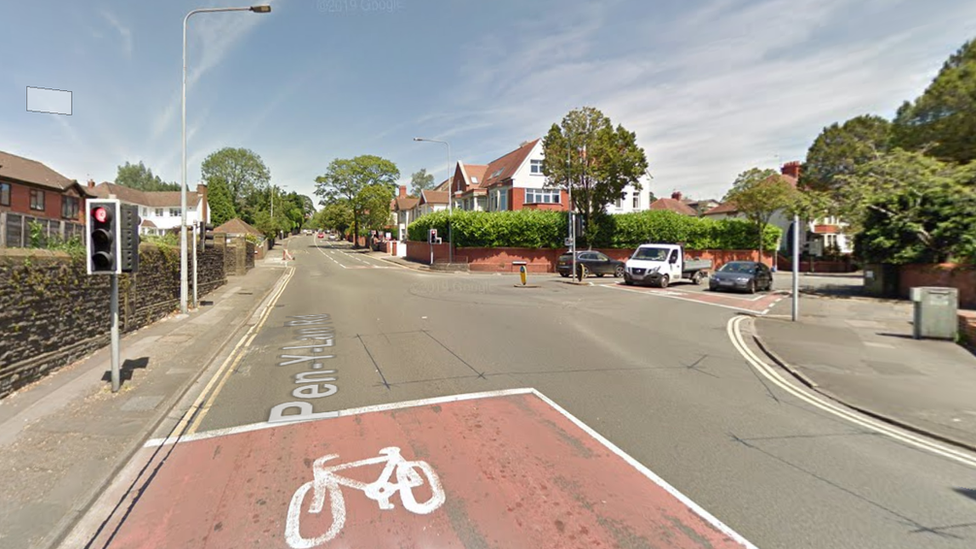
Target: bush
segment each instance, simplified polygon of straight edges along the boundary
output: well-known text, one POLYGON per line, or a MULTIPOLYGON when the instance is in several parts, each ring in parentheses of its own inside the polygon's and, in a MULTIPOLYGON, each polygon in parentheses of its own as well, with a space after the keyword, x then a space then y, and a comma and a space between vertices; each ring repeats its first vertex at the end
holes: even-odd
MULTIPOLYGON (((738 219, 713 220, 686 216, 670 211, 645 211, 626 214, 598 215, 590 222, 594 225, 590 231, 592 247, 631 249, 648 242, 683 243, 690 249, 757 249, 757 236, 755 226, 749 221, 738 219)), ((529 210, 494 212, 481 212, 460 210, 453 213, 453 236, 457 247, 503 247, 562 248, 568 233, 568 217, 566 212, 529 210)), ((422 216, 408 226, 408 240, 426 241, 429 228, 435 228, 446 243, 448 236, 448 211, 441 211, 422 216)), ((768 226, 764 235, 764 250, 774 250, 781 233, 778 227, 768 226)))

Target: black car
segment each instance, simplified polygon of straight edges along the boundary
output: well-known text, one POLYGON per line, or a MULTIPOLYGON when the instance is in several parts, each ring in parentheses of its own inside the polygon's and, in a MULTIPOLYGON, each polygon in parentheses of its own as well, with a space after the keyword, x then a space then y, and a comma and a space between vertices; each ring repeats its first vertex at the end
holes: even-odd
MULTIPOLYGON (((612 259, 601 252, 595 251, 577 251, 577 270, 580 265, 584 266, 588 274, 594 274, 598 277, 602 277, 609 274, 619 278, 624 275, 624 262, 612 259)), ((568 277, 572 271, 572 253, 565 253, 558 258, 556 270, 562 277, 568 277)))
POLYGON ((749 261, 734 261, 725 264, 710 276, 709 283, 709 289, 713 291, 726 290, 739 290, 754 293, 758 291, 767 291, 771 289, 773 284, 773 279, 771 269, 761 262, 749 261))

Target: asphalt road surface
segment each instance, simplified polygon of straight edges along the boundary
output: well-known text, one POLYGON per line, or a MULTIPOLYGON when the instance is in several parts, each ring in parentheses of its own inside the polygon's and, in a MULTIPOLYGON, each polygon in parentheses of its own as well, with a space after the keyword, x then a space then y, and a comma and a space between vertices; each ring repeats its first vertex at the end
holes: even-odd
POLYGON ((606 280, 592 286, 574 286, 555 276, 531 276, 532 287, 519 288, 515 276, 416 272, 311 236, 290 240, 294 271, 276 303, 193 424, 183 457, 164 464, 153 483, 161 486, 135 505, 128 539, 123 528, 118 547, 185 529, 184 543, 221 547, 216 537, 235 527, 228 518, 243 506, 255 536, 269 535, 286 547, 396 547, 395 537, 408 547, 436 531, 444 546, 515 547, 521 539, 550 539, 545 546, 692 547, 753 545, 764 548, 976 548, 976 491, 973 468, 854 424, 801 400, 761 377, 729 341, 729 320, 750 307, 755 296, 730 296, 720 303, 686 297, 678 286, 668 295, 650 295, 646 289, 627 290, 606 280), (399 519, 382 522, 385 493, 369 492, 367 476, 327 492, 332 517, 315 540, 308 522, 296 522, 325 482, 303 485, 328 463, 376 458, 384 446, 397 447, 417 475, 398 477, 403 486, 431 483, 414 503, 394 498, 399 519), (183 517, 172 516, 173 510, 194 499, 214 501, 183 517), (168 530, 137 536, 139 521, 151 519, 168 530), (294 414, 319 414, 319 421, 268 423, 294 414), (453 403, 451 396, 487 392, 497 396, 453 403), (430 406, 398 408, 384 405, 424 399, 430 406), (332 419, 330 412, 372 407, 332 419), (641 521, 661 526, 638 532, 641 521))

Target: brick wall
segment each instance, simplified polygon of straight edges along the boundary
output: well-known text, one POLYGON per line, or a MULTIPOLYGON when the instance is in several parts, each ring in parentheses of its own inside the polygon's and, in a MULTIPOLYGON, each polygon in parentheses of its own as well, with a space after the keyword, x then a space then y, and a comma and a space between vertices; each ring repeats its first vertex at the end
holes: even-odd
POLYGON ((976 352, 976 311, 960 311, 958 316, 959 324, 959 336, 962 344, 967 347, 976 352))
MULTIPOLYGON (((82 357, 109 342, 109 316, 110 280, 108 276, 87 276, 83 257, 72 258, 65 253, 25 249, 2 249, 0 253, 0 324, 3 328, 0 350, 0 398, 14 390, 82 357)), ((179 307, 179 250, 144 244, 140 247, 140 272, 119 277, 120 331, 127 332, 140 328, 160 319, 179 307)), ((221 249, 202 250, 199 257, 198 298, 225 283, 221 249)), ((190 273, 190 290, 192 294, 192 273, 190 273)))
MULTIPOLYGON (((455 263, 468 263, 470 271, 493 272, 518 272, 517 268, 511 264, 515 261, 526 261, 528 272, 555 272, 557 262, 560 255, 568 251, 563 248, 552 249, 544 248, 535 249, 529 248, 510 248, 458 247, 455 253, 455 263)), ((691 259, 710 259, 713 263, 713 269, 717 269, 729 261, 758 260, 758 252, 751 250, 687 250, 687 256, 691 259)), ((425 242, 409 241, 407 248, 407 259, 427 264, 430 262, 430 246, 425 242)), ((626 261, 632 254, 634 249, 597 249, 615 260, 626 261)), ((447 244, 435 245, 435 262, 447 261, 447 244)))
POLYGON ((899 293, 902 298, 908 298, 912 287, 934 286, 939 287, 953 287, 959 289, 959 308, 976 309, 976 265, 950 264, 911 264, 899 266, 899 293))

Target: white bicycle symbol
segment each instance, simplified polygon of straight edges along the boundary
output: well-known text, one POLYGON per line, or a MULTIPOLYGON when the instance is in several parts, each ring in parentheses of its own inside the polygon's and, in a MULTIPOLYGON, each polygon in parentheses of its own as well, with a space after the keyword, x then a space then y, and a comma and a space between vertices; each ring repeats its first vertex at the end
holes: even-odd
POLYGON ((404 508, 416 514, 429 514, 441 506, 446 498, 438 477, 429 464, 423 461, 408 461, 403 458, 399 447, 387 447, 379 451, 380 456, 363 460, 330 466, 324 465, 327 461, 337 458, 337 454, 324 455, 313 462, 313 480, 302 485, 292 496, 287 515, 285 530, 285 540, 292 549, 310 549, 332 540, 343 528, 346 516, 344 500, 341 486, 357 489, 376 502, 382 510, 391 510, 395 506, 389 501, 392 496, 399 493, 404 508), (326 533, 313 538, 306 538, 301 535, 300 518, 305 497, 311 489, 313 497, 307 511, 312 514, 319 514, 324 507, 326 495, 330 498, 333 523, 326 533), (377 481, 366 483, 339 476, 335 472, 358 467, 385 463, 384 468, 377 481), (433 494, 426 502, 417 502, 412 489, 424 485, 425 478, 433 494), (389 482, 395 473, 397 482, 389 482))

